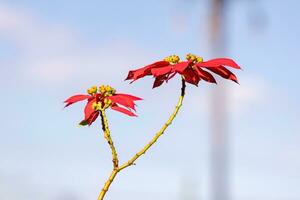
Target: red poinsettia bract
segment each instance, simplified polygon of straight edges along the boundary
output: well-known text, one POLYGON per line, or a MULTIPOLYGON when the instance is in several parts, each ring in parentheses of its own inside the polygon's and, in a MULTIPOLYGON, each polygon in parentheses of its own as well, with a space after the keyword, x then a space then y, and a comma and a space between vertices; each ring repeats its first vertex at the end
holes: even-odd
POLYGON ((159 61, 138 69, 129 71, 128 75, 126 80, 130 80, 134 81, 149 75, 152 75, 155 79, 153 86, 153 88, 158 87, 172 78, 177 74, 182 75, 186 82, 197 86, 200 80, 212 83, 216 83, 216 80, 210 72, 212 72, 226 79, 228 79, 238 83, 237 77, 229 70, 224 66, 228 66, 236 69, 240 69, 240 66, 236 62, 231 59, 227 58, 218 58, 206 61, 199 57, 192 54, 187 54, 186 61, 180 61, 180 58, 178 56, 174 55, 168 57, 163 60, 159 61))
POLYGON ((131 110, 135 111, 135 104, 134 102, 138 100, 142 100, 141 98, 127 94, 116 93, 116 90, 109 86, 102 85, 98 90, 97 86, 90 87, 87 91, 88 95, 74 95, 63 102, 66 103, 65 107, 67 107, 74 103, 85 100, 88 100, 84 110, 84 119, 80 123, 80 125, 90 125, 96 120, 99 115, 99 111, 109 108, 109 107, 114 110, 125 114, 129 116, 138 116, 131 110))

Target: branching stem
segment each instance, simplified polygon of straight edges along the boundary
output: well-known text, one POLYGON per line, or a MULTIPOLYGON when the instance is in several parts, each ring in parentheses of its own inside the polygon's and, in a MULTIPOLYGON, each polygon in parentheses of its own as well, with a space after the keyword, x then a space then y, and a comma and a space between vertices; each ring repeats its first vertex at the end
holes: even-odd
POLYGON ((185 93, 186 84, 184 79, 182 79, 182 83, 181 94, 179 98, 178 102, 173 113, 171 115, 167 121, 162 127, 148 143, 130 159, 126 162, 120 166, 118 166, 118 158, 117 153, 113 144, 113 142, 110 136, 110 132, 108 127, 107 118, 106 118, 104 110, 101 111, 102 125, 105 137, 105 138, 108 142, 110 146, 112 153, 114 168, 111 173, 111 174, 106 182, 99 195, 98 200, 103 200, 105 195, 107 192, 111 184, 118 173, 119 172, 124 169, 130 166, 135 164, 135 161, 149 150, 150 148, 158 139, 164 132, 172 122, 176 116, 180 108, 181 108, 185 93))

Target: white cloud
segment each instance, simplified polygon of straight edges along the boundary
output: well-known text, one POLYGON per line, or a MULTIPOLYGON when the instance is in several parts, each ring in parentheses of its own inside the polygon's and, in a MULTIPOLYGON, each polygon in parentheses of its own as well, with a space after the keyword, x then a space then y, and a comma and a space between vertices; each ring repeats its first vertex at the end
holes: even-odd
POLYGON ((234 110, 238 111, 245 110, 251 110, 252 105, 256 104, 257 105, 262 105, 264 104, 271 99, 273 95, 267 82, 263 81, 261 78, 254 76, 243 76, 239 79, 241 80, 241 85, 235 85, 230 87, 228 93, 229 98, 230 106, 232 106, 234 110))
MULTIPOLYGON (((46 22, 33 15, 31 12, 21 9, 0 5, 0 36, 7 40, 13 41, 16 45, 20 53, 15 60, 9 63, 6 73, 17 75, 18 81, 27 81, 41 84, 58 85, 69 81, 93 79, 98 79, 115 80, 120 78, 120 74, 123 69, 126 73, 128 67, 132 64, 136 64, 143 59, 142 49, 137 48, 129 41, 113 41, 115 43, 105 44, 82 42, 84 40, 75 30, 61 25, 54 25, 46 22), (7 71, 13 68, 16 69, 17 73, 9 73, 7 71)), ((123 79, 127 74, 122 74, 123 79)))
POLYGON ((30 12, 26 10, 14 7, 0 5, 0 25, 1 35, 10 39, 14 40, 21 49, 25 51, 25 50, 30 52, 23 52, 26 53, 33 53, 29 51, 40 52, 39 50, 50 49, 55 52, 59 51, 64 48, 55 49, 54 47, 57 47, 57 41, 59 41, 60 47, 69 46, 74 42, 74 33, 62 26, 57 26, 46 24, 40 20, 30 12))
POLYGON ((234 83, 223 79, 218 81, 218 85, 206 84, 208 83, 199 84, 199 88, 190 88, 189 96, 186 100, 186 104, 190 108, 186 108, 191 112, 198 113, 210 113, 213 102, 214 93, 218 93, 225 89, 226 92, 226 100, 222 97, 218 97, 217 103, 227 106, 227 110, 230 110, 231 114, 232 111, 238 114, 246 113, 247 111, 251 111, 251 106, 256 105, 263 105, 266 101, 270 100, 271 96, 269 87, 267 83, 261 79, 255 76, 248 75, 239 77, 240 85, 234 83))

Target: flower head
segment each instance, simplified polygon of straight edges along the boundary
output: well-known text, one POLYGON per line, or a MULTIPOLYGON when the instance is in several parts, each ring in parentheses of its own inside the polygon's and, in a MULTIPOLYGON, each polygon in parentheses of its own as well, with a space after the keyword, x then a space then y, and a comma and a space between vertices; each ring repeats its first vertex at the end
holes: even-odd
POLYGON ((141 100, 141 98, 127 94, 116 93, 116 90, 110 86, 106 85, 107 86, 103 85, 98 88, 97 86, 93 86, 88 89, 86 95, 81 94, 72 96, 63 102, 66 103, 65 107, 67 107, 74 103, 85 100, 87 100, 87 103, 84 109, 84 119, 80 123, 80 125, 90 125, 96 120, 99 115, 99 112, 104 110, 110 108, 114 110, 125 114, 129 116, 136 116, 132 110, 135 111, 135 105, 134 101, 141 100))
POLYGON ((231 59, 227 58, 218 58, 206 61, 204 61, 202 57, 197 56, 193 54, 186 54, 186 61, 180 61, 180 58, 178 56, 174 55, 167 57, 163 60, 156 62, 138 69, 129 71, 128 75, 126 80, 132 80, 132 82, 141 78, 145 76, 152 75, 155 79, 153 86, 153 88, 158 87, 172 78, 177 74, 179 74, 184 78, 186 82, 197 86, 200 80, 212 83, 216 83, 216 80, 210 72, 212 72, 226 79, 228 79, 238 83, 237 78, 232 72, 228 70, 225 66, 228 66, 236 69, 240 69, 240 66, 231 59))

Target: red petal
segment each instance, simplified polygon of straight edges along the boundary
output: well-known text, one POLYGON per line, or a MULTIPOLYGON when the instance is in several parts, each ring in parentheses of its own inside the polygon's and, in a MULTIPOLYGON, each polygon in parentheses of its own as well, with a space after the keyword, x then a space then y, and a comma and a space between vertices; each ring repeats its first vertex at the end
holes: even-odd
POLYGON ((112 106, 111 109, 112 109, 125 114, 129 116, 138 116, 136 115, 132 112, 124 108, 117 106, 112 106))
POLYGON ((84 110, 85 116, 84 120, 86 120, 90 118, 91 114, 93 114, 94 110, 95 111, 92 106, 95 101, 96 103, 96 99, 94 98, 89 101, 88 102, 86 105, 84 110))
POLYGON ((161 86, 166 79, 166 76, 158 76, 157 78, 156 76, 154 83, 153 84, 153 88, 155 88, 161 86))
POLYGON ((216 81, 214 77, 208 72, 204 70, 199 67, 195 67, 195 69, 200 78, 208 82, 215 83, 216 83, 216 81))
POLYGON ((65 107, 67 107, 72 104, 77 102, 80 101, 87 99, 91 97, 90 95, 76 95, 72 96, 63 102, 66 103, 65 107))
POLYGON ((169 64, 169 62, 165 61, 159 61, 154 63, 153 63, 144 67, 134 70, 129 71, 127 78, 124 80, 130 80, 132 79, 134 81, 147 75, 151 75, 151 69, 154 68, 162 67, 170 65, 169 64))
POLYGON ((119 93, 118 93, 114 95, 119 95, 124 96, 133 100, 133 101, 142 100, 144 100, 142 98, 135 96, 127 94, 119 93))
POLYGON ((178 72, 173 72, 172 74, 168 74, 166 81, 167 83, 168 81, 169 80, 174 77, 177 73, 178 72))
POLYGON ((192 69, 192 68, 188 68, 181 74, 183 75, 186 82, 193 84, 197 86, 200 80, 201 80, 199 76, 197 75, 199 74, 196 74, 195 70, 192 69))
POLYGON ((88 124, 89 126, 97 119, 99 115, 99 111, 96 111, 92 114, 91 114, 90 118, 88 120, 88 124))
POLYGON ((185 62, 180 62, 177 64, 176 64, 173 66, 175 71, 181 73, 189 66, 193 63, 190 61, 183 61, 185 62))
POLYGON ((130 71, 129 71, 127 76, 125 80, 129 80, 133 78, 134 77, 134 73, 138 70, 132 70, 130 71))
POLYGON ((159 68, 155 68, 151 69, 151 72, 154 77, 155 77, 168 74, 169 73, 172 71, 172 66, 170 65, 168 66, 159 68))
POLYGON ((131 98, 121 95, 115 94, 117 95, 115 95, 108 97, 107 98, 111 100, 112 100, 113 103, 116 103, 121 105, 125 107, 131 108, 131 109, 135 110, 135 106, 134 102, 131 98))
POLYGON ((219 68, 206 68, 209 70, 213 72, 226 79, 232 80, 233 81, 237 83, 238 83, 237 77, 229 70, 222 66, 217 67, 219 68))
POLYGON ((217 58, 215 59, 210 60, 203 62, 197 63, 197 66, 202 67, 217 67, 221 65, 233 67, 232 68, 240 69, 240 67, 236 62, 231 59, 227 58, 217 58))
POLYGON ((90 126, 98 117, 99 115, 99 111, 94 111, 90 116, 89 118, 85 120, 85 119, 80 122, 79 124, 83 126, 88 125, 90 126))
POLYGON ((169 62, 165 61, 160 61, 156 62, 152 64, 151 65, 151 66, 156 68, 157 67, 162 67, 170 65, 169 64, 169 62))

